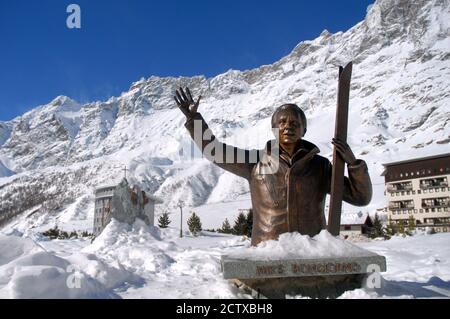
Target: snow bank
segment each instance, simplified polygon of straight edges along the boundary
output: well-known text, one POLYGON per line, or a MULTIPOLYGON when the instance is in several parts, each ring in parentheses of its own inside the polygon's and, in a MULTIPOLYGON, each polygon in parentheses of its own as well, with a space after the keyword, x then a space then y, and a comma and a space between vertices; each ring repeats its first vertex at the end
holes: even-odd
POLYGON ((41 299, 94 298, 119 298, 116 294, 110 291, 103 284, 79 270, 78 266, 71 263, 67 260, 56 256, 46 251, 31 240, 15 236, 6 236, 0 235, 0 298, 37 298, 41 299))
POLYGON ((367 256, 368 252, 348 242, 333 236, 325 230, 312 238, 306 235, 302 235, 296 232, 292 233, 287 233, 280 235, 278 240, 271 240, 260 243, 257 247, 240 248, 228 255, 231 258, 241 258, 257 260, 271 260, 286 259, 309 258, 334 257, 346 257, 367 256))
POLYGON ((121 223, 114 219, 112 219, 105 229, 95 240, 93 244, 83 249, 83 253, 91 253, 99 256, 109 263, 114 262, 120 263, 126 269, 137 274, 142 274, 150 272, 157 272, 171 265, 174 261, 167 253, 171 251, 178 251, 174 243, 162 241, 160 236, 159 229, 155 227, 146 225, 143 221, 138 220, 132 225, 121 223))
POLYGON ((31 253, 35 252, 42 251, 42 248, 38 247, 32 240, 13 236, 5 236, 0 234, 0 267, 16 259, 31 253))

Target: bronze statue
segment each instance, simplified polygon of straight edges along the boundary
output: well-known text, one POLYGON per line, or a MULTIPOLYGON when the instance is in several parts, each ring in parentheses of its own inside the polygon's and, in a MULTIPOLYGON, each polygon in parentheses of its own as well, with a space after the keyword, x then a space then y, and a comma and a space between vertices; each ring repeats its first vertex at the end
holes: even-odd
MULTIPOLYGON (((240 150, 244 155, 244 160, 239 161, 236 155, 233 162, 217 160, 218 150, 233 149, 238 153, 239 149, 220 143, 211 132, 210 139, 203 138, 199 139, 194 138, 194 124, 197 120, 203 133, 209 129, 201 114, 197 112, 201 97, 194 101, 190 90, 180 88, 176 93, 175 100, 178 106, 187 118, 185 125, 194 141, 204 154, 209 144, 214 142, 215 148, 211 155, 206 157, 222 168, 249 181, 253 211, 252 246, 266 240, 277 239, 280 234, 287 232, 298 232, 305 235, 314 236, 327 227, 324 213, 325 199, 331 188, 332 165, 328 159, 318 155, 319 149, 313 144, 303 139, 307 129, 307 121, 304 113, 296 104, 285 104, 276 109, 272 117, 272 127, 277 129, 278 136, 274 144, 268 143, 265 149, 257 154, 265 154, 257 157, 256 161, 252 159, 253 151, 247 150, 240 150)), ((341 157, 347 164, 349 178, 345 177, 343 195, 344 201, 357 206, 364 206, 370 202, 372 195, 372 187, 366 163, 362 160, 357 160, 348 144, 338 139, 331 140, 341 157)))

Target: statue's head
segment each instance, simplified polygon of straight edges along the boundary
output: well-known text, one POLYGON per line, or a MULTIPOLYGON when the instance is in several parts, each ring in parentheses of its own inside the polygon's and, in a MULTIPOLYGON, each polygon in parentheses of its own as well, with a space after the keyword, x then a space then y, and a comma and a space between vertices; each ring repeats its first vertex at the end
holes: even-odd
POLYGON ((276 109, 272 117, 272 128, 278 128, 279 130, 278 140, 281 145, 296 144, 305 134, 307 130, 307 122, 306 117, 303 111, 295 104, 285 104, 276 109))

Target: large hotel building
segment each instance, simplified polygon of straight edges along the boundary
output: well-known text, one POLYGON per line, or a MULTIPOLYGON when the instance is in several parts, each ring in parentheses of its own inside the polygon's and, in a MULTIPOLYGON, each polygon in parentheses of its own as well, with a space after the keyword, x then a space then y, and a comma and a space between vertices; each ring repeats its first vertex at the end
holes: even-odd
POLYGON ((397 223, 401 220, 405 220, 406 225, 410 216, 414 217, 417 227, 431 227, 437 232, 450 232, 450 189, 449 185, 450 175, 450 153, 440 155, 414 159, 392 163, 384 164, 385 169, 383 175, 385 178, 385 193, 388 203, 387 210, 388 214, 392 221, 397 223))

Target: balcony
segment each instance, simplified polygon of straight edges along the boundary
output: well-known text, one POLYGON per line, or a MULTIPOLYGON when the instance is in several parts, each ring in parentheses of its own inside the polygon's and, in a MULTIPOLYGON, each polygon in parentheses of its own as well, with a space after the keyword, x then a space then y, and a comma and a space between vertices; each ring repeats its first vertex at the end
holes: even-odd
POLYGON ((395 203, 390 203, 388 207, 389 207, 390 210, 399 210, 410 209, 414 209, 414 203, 412 202, 393 202, 395 203))
POLYGON ((387 187, 387 191, 390 193, 392 193, 404 191, 412 191, 413 189, 413 187, 411 183, 407 183, 409 184, 388 184, 387 187))
POLYGON ((448 182, 446 178, 438 178, 440 179, 435 179, 421 180, 420 183, 420 187, 422 190, 426 189, 439 188, 448 187, 448 182))
POLYGON ((422 208, 445 208, 450 207, 450 205, 447 201, 447 203, 436 203, 432 204, 422 203, 422 208))

